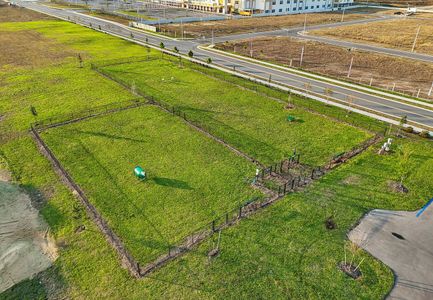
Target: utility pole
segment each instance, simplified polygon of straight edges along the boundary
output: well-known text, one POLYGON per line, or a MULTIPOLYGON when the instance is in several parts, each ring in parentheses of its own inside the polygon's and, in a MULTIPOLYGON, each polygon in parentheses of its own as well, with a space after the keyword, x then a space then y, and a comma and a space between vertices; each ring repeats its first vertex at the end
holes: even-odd
POLYGON ((349 78, 350 77, 353 64, 354 57, 352 56, 348 72, 347 77, 349 78))
POLYGON ((342 23, 344 21, 345 9, 343 9, 341 21, 342 23))
POLYGON ((433 83, 432 81, 432 85, 428 93, 428 96, 432 96, 431 95, 433 91, 433 83))
POLYGON ((253 55, 252 40, 251 38, 250 43, 250 56, 252 59, 253 55))
POLYGON ((304 22, 303 33, 305 34, 306 29, 307 15, 305 14, 304 22))
POLYGON ((302 46, 301 53, 300 62, 300 66, 299 64, 300 68, 302 66, 304 51, 304 46, 302 46))
POLYGON ((181 18, 181 39, 184 39, 183 25, 183 21, 181 18))
POLYGON ((417 39, 420 31, 420 24, 417 29, 416 35, 414 40, 411 52, 414 52, 416 44, 417 39))
POLYGON ((214 44, 214 29, 212 29, 212 42, 211 43, 213 47, 214 44))

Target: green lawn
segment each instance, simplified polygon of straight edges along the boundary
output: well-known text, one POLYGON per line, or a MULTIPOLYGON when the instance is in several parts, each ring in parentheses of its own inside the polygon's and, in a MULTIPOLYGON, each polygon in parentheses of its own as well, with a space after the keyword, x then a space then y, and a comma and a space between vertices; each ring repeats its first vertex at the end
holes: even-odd
POLYGON ((91 200, 124 242, 138 261, 147 262, 156 256, 167 251, 169 245, 173 245, 189 234, 204 226, 227 211, 235 209, 255 196, 260 196, 249 185, 255 173, 255 166, 245 159, 231 152, 224 146, 193 129, 179 119, 153 106, 147 106, 44 131, 42 136, 71 175, 84 190, 91 200), (149 177, 145 182, 137 180, 132 172, 136 165, 142 165, 149 177))
MULTIPOLYGON (((366 257, 361 267, 364 276, 355 282, 338 271, 336 264, 343 259, 343 245, 346 241, 346 232, 368 210, 374 208, 399 209, 417 209, 432 195, 433 146, 431 142, 407 139, 395 142, 415 151, 407 164, 397 153, 387 156, 378 156, 371 150, 329 174, 301 193, 291 195, 223 233, 220 256, 209 263, 206 253, 211 247, 212 241, 206 242, 197 250, 169 264, 147 278, 135 280, 120 265, 117 255, 66 187, 62 184, 46 159, 40 155, 32 139, 24 130, 35 120, 28 108, 29 104, 35 105, 42 117, 77 111, 92 107, 92 103, 107 104, 133 97, 88 69, 87 61, 145 55, 143 48, 76 25, 55 21, 25 23, 0 24, 0 30, 30 30, 39 32, 70 50, 84 54, 86 64, 84 69, 78 69, 74 54, 59 65, 34 68, 0 68, 0 113, 4 119, 0 123, 0 134, 13 134, 7 141, 0 141, 0 155, 4 157, 16 180, 25 188, 41 194, 48 200, 41 212, 49 224, 58 244, 60 256, 52 268, 0 295, 0 299, 37 299, 53 295, 55 287, 61 286, 59 299, 234 299, 239 298, 262 299, 382 299, 393 285, 393 278, 390 270, 360 250, 354 258, 357 262, 366 257), (406 195, 392 193, 387 186, 387 180, 398 180, 405 169, 409 171, 404 182, 411 192, 406 195), (337 222, 337 229, 331 232, 324 229, 324 219, 332 214, 337 222), (62 81, 49 83, 50 74, 63 73, 62 81), (78 225, 85 225, 86 231, 74 233, 78 225), (74 80, 85 76, 79 73, 87 73, 85 80, 74 80), (44 87, 49 97, 38 87, 44 87), (27 96, 19 97, 24 90, 27 96)), ((302 130, 292 138, 302 141, 304 136, 311 141, 319 140, 318 147, 326 152, 328 148, 322 145, 322 125, 327 119, 318 118, 317 125, 308 135, 302 130), (318 131, 315 140, 311 135, 318 131)), ((74 132, 65 141, 66 145, 76 145, 75 135, 87 143, 91 139, 102 153, 116 151, 99 146, 98 142, 106 142, 106 137, 74 132)), ((130 167, 136 162, 118 154, 119 162, 124 161, 126 167, 113 175, 123 182, 131 179, 130 167)), ((93 124, 106 124, 109 116, 70 126, 72 130, 85 125, 94 132, 93 124)), ((334 139, 329 143, 332 150, 342 137, 333 131, 347 126, 331 122, 334 139)), ((125 129, 119 128, 115 131, 126 137, 150 134, 143 131, 127 130, 127 123, 125 129)), ((273 113, 282 107, 270 109, 265 104, 263 109, 269 113, 267 131, 273 132, 273 113)), ((197 133, 180 123, 179 129, 200 140, 197 133)), ((176 118, 163 115, 169 119, 163 128, 168 129, 179 122, 176 118)), ((111 125, 97 128, 97 132, 115 133, 111 125)), ((318 105, 317 109, 332 113, 335 108, 318 105)), ((48 133, 61 137, 63 128, 48 133)), ((187 181, 191 186, 198 179, 191 177, 187 181)), ((226 149, 221 157, 233 156, 226 149)), ((207 82, 208 78, 200 76, 198 82, 207 82)), ((329 151, 326 155, 319 154, 322 160, 333 153, 329 151)), ((97 160, 91 160, 86 156, 83 160, 95 164, 97 160)), ((159 188, 154 182, 150 181, 153 191, 159 188)), ((113 139, 114 145, 128 142, 113 139)), ((71 167, 78 168, 78 162, 71 161, 71 167)), ((249 105, 243 105, 244 109, 251 115, 249 105)), ((363 133, 350 128, 357 136, 363 133)), ((259 110, 259 120, 265 118, 259 110)), ((289 135, 288 131, 281 131, 281 135, 289 135)), ((190 81, 189 71, 183 70, 190 81)), ((253 100, 251 107, 259 107, 253 100)), ((101 162, 109 158, 97 157, 101 162)), ((120 163, 110 161, 114 167, 120 163)), ((262 102, 269 103, 267 99, 261 98, 262 102)))
POLYGON ((210 132, 265 164, 271 164, 282 160, 291 154, 295 148, 302 154, 302 162, 317 165, 323 164, 337 154, 350 149, 369 137, 369 134, 353 127, 339 123, 299 108, 288 110, 284 109, 284 104, 247 90, 242 90, 237 86, 206 76, 187 68, 181 68, 175 63, 165 60, 153 60, 102 67, 103 71, 126 82, 135 83, 136 88, 146 94, 177 107, 190 118, 197 121, 210 132), (286 119, 289 114, 296 117, 299 121, 290 123, 286 119))

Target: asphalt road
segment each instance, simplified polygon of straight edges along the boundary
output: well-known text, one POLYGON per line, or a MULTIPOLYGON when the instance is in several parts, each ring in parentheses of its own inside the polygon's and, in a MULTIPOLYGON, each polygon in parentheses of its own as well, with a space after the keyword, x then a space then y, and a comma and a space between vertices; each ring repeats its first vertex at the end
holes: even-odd
MULTIPOLYGON (((17 2, 22 6, 44 13, 88 26, 91 23, 93 28, 100 28, 106 32, 127 38, 130 38, 132 33, 135 41, 146 42, 158 46, 162 41, 167 49, 172 49, 176 46, 180 51, 180 53, 186 54, 191 49, 194 53, 194 57, 200 59, 212 58, 212 64, 216 65, 257 78, 259 78, 267 81, 271 75, 272 83, 285 86, 289 86, 301 89, 305 89, 307 85, 309 90, 322 95, 325 100, 327 91, 332 90, 332 98, 349 105, 355 105, 359 108, 363 108, 367 111, 376 111, 383 115, 392 116, 398 118, 407 115, 409 121, 433 128, 433 110, 421 108, 416 106, 385 98, 379 95, 374 95, 361 92, 348 87, 344 87, 301 75, 288 72, 245 60, 197 48, 202 42, 191 40, 176 40, 150 34, 129 28, 123 25, 110 21, 81 14, 71 10, 58 9, 42 5, 36 2, 17 2)), ((320 25, 321 27, 328 26, 338 26, 332 25, 320 25)), ((366 22, 366 20, 357 21, 360 22, 366 22)))

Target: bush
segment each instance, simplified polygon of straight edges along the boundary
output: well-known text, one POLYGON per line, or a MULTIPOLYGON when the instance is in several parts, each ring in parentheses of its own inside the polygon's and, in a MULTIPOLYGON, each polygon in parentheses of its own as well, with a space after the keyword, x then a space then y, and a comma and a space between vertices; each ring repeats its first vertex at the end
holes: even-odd
POLYGON ((402 130, 408 133, 413 133, 414 130, 413 127, 409 126, 401 128, 404 129, 402 130))
POLYGON ((431 136, 429 132, 430 131, 424 130, 419 134, 419 135, 424 138, 430 138, 431 136))

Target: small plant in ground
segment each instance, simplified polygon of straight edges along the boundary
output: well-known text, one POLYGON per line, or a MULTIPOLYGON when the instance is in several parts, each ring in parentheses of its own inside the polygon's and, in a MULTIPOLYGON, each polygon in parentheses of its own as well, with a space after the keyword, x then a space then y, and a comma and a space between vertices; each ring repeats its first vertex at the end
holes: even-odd
POLYGON ((192 50, 191 49, 188 53, 188 55, 191 59, 193 56, 194 55, 192 50))
POLYGON ((165 49, 165 45, 162 41, 160 44, 160 48, 163 49, 165 49))
POLYGON ((179 49, 175 46, 173 50, 177 55, 179 53, 179 49))
POLYGON ((31 105, 30 110, 33 116, 37 116, 38 114, 35 107, 33 105, 32 107, 31 105))
POLYGON ((79 63, 79 67, 82 68, 83 68, 83 64, 84 62, 82 57, 80 53, 77 55, 77 58, 79 63))
POLYGON ((212 60, 209 56, 206 61, 208 63, 206 64, 211 64, 212 62, 212 60))

